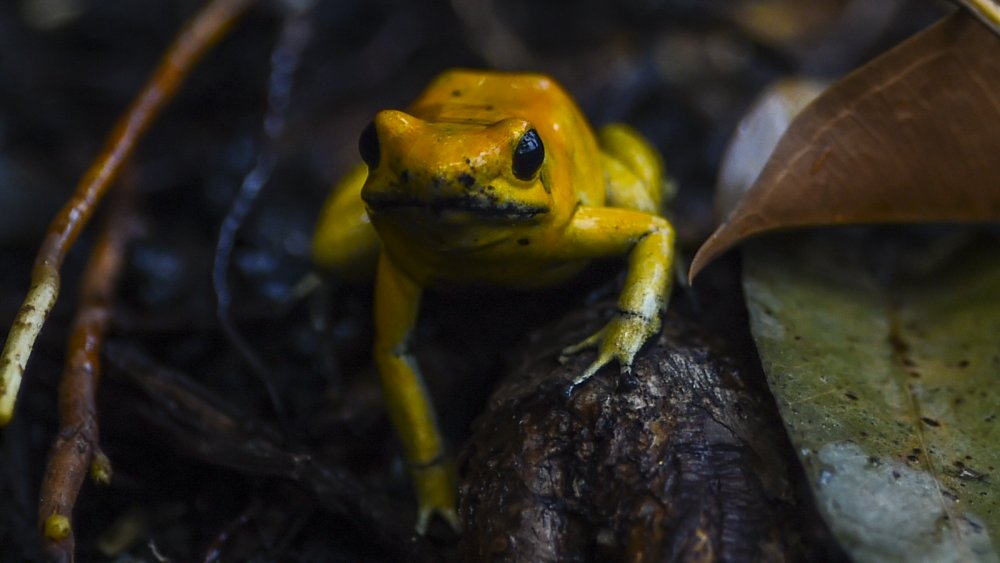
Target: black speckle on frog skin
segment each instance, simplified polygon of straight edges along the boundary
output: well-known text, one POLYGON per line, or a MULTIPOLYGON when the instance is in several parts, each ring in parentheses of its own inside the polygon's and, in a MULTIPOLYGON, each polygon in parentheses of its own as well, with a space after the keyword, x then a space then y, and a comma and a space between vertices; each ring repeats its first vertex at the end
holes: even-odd
POLYGON ((530 240, 527 238, 522 238, 517 240, 517 243, 522 246, 526 246, 530 244, 530 240))
POLYGON ((434 176, 431 180, 431 187, 434 192, 438 192, 445 188, 449 183, 446 178, 439 176, 434 176))
POLYGON ((463 173, 458 176, 457 180, 467 188, 471 188, 475 184, 475 180, 473 176, 467 173, 463 173))
POLYGON ((466 211, 477 215, 486 220, 493 219, 516 220, 529 220, 550 212, 549 207, 542 205, 533 205, 515 202, 501 202, 496 196, 477 194, 434 198, 430 201, 396 193, 397 194, 367 194, 364 198, 365 202, 376 212, 405 207, 427 209, 434 213, 440 213, 446 211, 466 211))

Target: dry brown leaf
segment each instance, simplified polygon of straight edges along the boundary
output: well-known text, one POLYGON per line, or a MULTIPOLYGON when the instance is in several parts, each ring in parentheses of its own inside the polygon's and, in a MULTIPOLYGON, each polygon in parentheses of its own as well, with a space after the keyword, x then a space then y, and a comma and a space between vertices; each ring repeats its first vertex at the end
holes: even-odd
POLYGON ((903 43, 839 81, 802 112, 779 143, 757 181, 730 216, 697 252, 690 269, 692 278, 713 259, 742 240, 762 232, 796 227, 856 223, 884 223, 1000 220, 1000 38, 966 12, 959 11, 903 43))

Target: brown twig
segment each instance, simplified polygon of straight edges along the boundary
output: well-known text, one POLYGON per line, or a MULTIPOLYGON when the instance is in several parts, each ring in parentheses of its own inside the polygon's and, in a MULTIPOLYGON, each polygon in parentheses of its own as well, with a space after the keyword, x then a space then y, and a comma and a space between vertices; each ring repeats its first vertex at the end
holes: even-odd
POLYGON ((100 376, 100 357, 107 326, 111 316, 112 302, 127 243, 135 231, 133 189, 124 185, 116 196, 99 239, 92 251, 81 287, 80 303, 68 343, 66 366, 59 389, 60 427, 52 447, 42 484, 39 505, 39 524, 44 548, 56 561, 72 561, 74 552, 74 540, 70 517, 88 467, 93 480, 100 484, 107 484, 112 476, 110 462, 99 448, 95 398, 100 376))
POLYGON ((8 336, 0 361, 0 426, 6 424, 12 416, 16 397, 31 349, 58 295, 60 281, 59 269, 66 255, 140 139, 164 107, 172 98, 185 77, 204 53, 225 34, 240 14, 251 4, 254 0, 211 0, 187 24, 169 48, 146 85, 113 129, 102 152, 83 176, 74 193, 50 225, 48 232, 36 258, 29 291, 8 336))
POLYGON ((226 544, 230 542, 235 532, 239 529, 245 526, 252 520, 259 515, 262 510, 262 505, 256 497, 250 504, 236 519, 232 521, 216 534, 206 551, 203 559, 203 563, 216 563, 222 560, 224 551, 226 544))

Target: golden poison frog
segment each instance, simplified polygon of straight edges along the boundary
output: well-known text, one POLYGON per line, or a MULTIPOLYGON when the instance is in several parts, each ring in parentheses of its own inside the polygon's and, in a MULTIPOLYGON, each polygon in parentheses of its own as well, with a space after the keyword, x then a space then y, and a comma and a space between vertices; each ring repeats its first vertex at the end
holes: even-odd
POLYGON ((639 348, 660 330, 660 316, 667 304, 672 276, 674 230, 659 213, 664 190, 663 167, 658 153, 630 127, 616 124, 603 127, 596 136, 571 98, 553 79, 542 75, 453 70, 438 76, 407 111, 381 110, 360 136, 359 147, 364 164, 354 169, 336 186, 322 210, 313 243, 313 259, 320 268, 353 279, 375 276, 375 360, 390 418, 404 448, 419 504, 417 530, 422 533, 435 512, 458 530, 455 478, 418 367, 409 346, 424 289, 472 285, 528 289, 560 283, 578 272, 591 259, 627 255, 628 270, 617 313, 603 329, 565 352, 597 347, 597 357, 570 386, 571 390, 614 359, 626 375, 639 348))

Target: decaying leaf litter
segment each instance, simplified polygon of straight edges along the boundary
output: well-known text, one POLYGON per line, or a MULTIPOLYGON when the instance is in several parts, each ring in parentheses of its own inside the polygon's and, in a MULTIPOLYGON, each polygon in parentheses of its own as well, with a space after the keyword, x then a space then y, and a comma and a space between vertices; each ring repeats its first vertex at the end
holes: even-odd
POLYGON ((1000 138, 993 133, 1000 122, 1000 92, 993 86, 1000 82, 1000 36, 962 11, 904 43, 830 87, 789 127, 757 180, 731 214, 699 250, 692 263, 692 277, 717 255, 748 237, 770 231, 808 226, 865 223, 968 222, 996 221, 1000 216, 1000 195, 995 178, 1000 177, 1000 138))
MULTIPOLYGON (((744 284, 754 337, 788 431, 810 478, 821 512, 848 553, 859 561, 995 561, 999 494, 990 477, 1000 464, 996 455, 998 399, 990 392, 1000 363, 1000 333, 996 308, 1000 293, 996 259, 1000 241, 995 227, 843 228, 766 237, 748 243, 744 255, 744 284)), ((861 222, 995 221, 998 173, 978 150, 983 142, 990 143, 999 121, 992 98, 963 95, 1000 80, 1000 68, 986 55, 1000 45, 989 29, 961 12, 830 87, 792 126, 754 186, 752 164, 727 165, 725 169, 751 171, 741 177, 734 173, 722 193, 750 190, 706 246, 704 258, 756 232, 800 226, 861 222), (801 173, 801 162, 817 151, 837 168, 846 160, 876 156, 875 145, 892 146, 907 142, 913 169, 886 178, 854 173, 849 183, 837 174, 801 173), (943 77, 971 78, 971 86, 933 104, 904 103, 909 95, 925 100, 913 84, 940 84, 943 77), (834 203, 811 207, 801 216, 785 206, 790 198, 834 203), (887 117, 878 104, 885 99, 919 111, 887 117), (967 119, 971 113, 981 122, 947 133, 955 115, 967 119), (888 208, 894 191, 911 187, 906 203, 888 208), (936 150, 939 145, 960 146, 965 139, 979 141, 968 151, 936 150), (914 129, 944 127, 937 135, 912 136, 914 129), (955 178, 963 183, 961 189, 945 190, 955 178)), ((781 121, 767 121, 783 99, 794 102, 786 84, 758 106, 736 144, 752 142, 744 132, 781 121)), ((754 152, 734 145, 729 158, 743 158, 754 152)), ((811 88, 798 83, 800 93, 811 88)))
POLYGON ((935 561, 996 560, 995 536, 1000 525, 1000 498, 994 477, 1000 462, 996 445, 1000 432, 996 421, 1000 403, 992 392, 1000 359, 1000 270, 995 258, 1000 241, 996 233, 972 235, 944 230, 894 233, 868 229, 838 231, 756 242, 745 252, 745 287, 755 340, 789 433, 816 491, 818 505, 844 547, 859 561, 910 560, 935 561), (938 237, 956 237, 937 261, 926 256, 938 237), (885 255, 895 255, 891 264, 865 256, 873 246, 881 247, 885 255))

